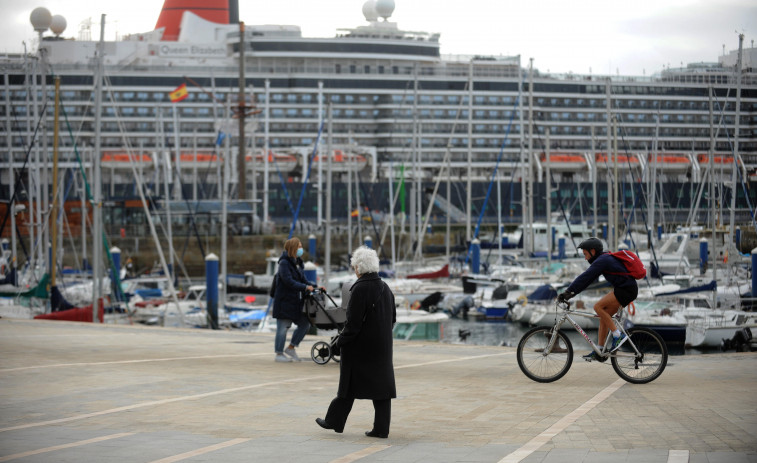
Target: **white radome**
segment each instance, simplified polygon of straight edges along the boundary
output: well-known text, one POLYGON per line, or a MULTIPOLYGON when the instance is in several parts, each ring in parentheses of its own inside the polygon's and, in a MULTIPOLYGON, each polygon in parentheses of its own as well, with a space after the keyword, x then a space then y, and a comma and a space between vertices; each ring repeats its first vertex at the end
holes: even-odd
POLYGON ((378 14, 375 7, 376 0, 368 0, 363 4, 362 11, 363 15, 367 21, 375 22, 378 18, 378 14))
POLYGON ((37 7, 31 12, 30 17, 30 21, 36 31, 40 32, 44 32, 49 28, 52 21, 52 16, 50 12, 47 8, 41 7, 37 7))
POLYGON ((66 19, 61 15, 54 15, 51 20, 50 27, 51 31, 58 37, 66 29, 67 23, 66 19))
POLYGON ((376 0, 375 5, 375 9, 379 16, 385 19, 385 20, 391 16, 395 8, 395 4, 394 0, 376 0))

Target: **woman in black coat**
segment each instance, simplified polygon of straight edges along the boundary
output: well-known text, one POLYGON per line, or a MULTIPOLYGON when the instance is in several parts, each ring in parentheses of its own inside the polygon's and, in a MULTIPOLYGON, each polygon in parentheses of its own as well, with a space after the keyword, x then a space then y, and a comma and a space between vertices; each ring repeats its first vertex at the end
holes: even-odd
POLYGON ((301 257, 304 252, 300 240, 296 237, 285 241, 284 250, 278 262, 279 266, 276 277, 276 285, 273 304, 273 318, 277 319, 277 328, 275 339, 275 362, 285 362, 300 361, 295 349, 303 339, 310 327, 309 319, 303 311, 305 291, 312 292, 317 283, 307 281, 304 274, 304 265, 301 257), (286 335, 293 322, 298 327, 294 332, 289 346, 285 349, 286 335))
POLYGON ((375 250, 362 246, 353 252, 351 265, 359 279, 352 286, 347 309, 347 321, 336 342, 341 354, 339 387, 336 398, 331 402, 325 419, 317 418, 316 422, 323 428, 342 433, 355 399, 372 399, 375 411, 373 429, 364 433, 370 437, 388 438, 391 413, 391 399, 396 397, 396 390, 393 363, 393 342, 392 331, 396 318, 395 300, 391 291, 378 275, 379 260, 375 250))

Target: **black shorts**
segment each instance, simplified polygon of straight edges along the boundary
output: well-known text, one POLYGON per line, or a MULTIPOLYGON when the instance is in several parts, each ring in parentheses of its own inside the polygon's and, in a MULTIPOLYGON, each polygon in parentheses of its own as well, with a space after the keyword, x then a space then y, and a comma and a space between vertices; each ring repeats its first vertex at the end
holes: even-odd
POLYGON ((621 305, 621 307, 625 307, 637 298, 638 292, 638 288, 635 284, 633 287, 618 287, 614 288, 614 295, 621 305))

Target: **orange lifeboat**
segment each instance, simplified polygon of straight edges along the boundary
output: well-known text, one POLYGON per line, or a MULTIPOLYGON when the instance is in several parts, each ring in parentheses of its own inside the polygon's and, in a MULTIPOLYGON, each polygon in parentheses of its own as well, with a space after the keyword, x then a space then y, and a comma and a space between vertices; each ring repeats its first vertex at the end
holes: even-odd
POLYGON ((139 165, 146 166, 152 166, 152 155, 145 153, 134 153, 130 155, 128 153, 120 152, 107 152, 102 154, 101 162, 101 166, 105 168, 127 169, 131 169, 131 162, 134 162, 138 167, 139 165))
MULTIPOLYGON (((269 172, 274 172, 279 171, 283 173, 287 173, 296 168, 297 162, 297 158, 292 155, 274 152, 269 149, 267 159, 269 172)), ((262 152, 259 152, 255 157, 254 171, 259 172, 263 172, 265 168, 265 160, 262 152)), ((252 162, 252 155, 247 155, 245 160, 249 163, 252 162)))
MULTIPOLYGON (((338 172, 355 171, 359 171, 363 169, 367 163, 367 159, 363 156, 355 153, 345 152, 340 149, 335 149, 331 158, 332 164, 332 170, 338 172)), ((313 162, 316 163, 320 160, 320 153, 313 158, 313 162)), ((325 157, 323 160, 324 164, 328 161, 325 157)))
MULTIPOLYGON (((633 165, 639 165, 639 160, 636 156, 631 156, 620 154, 616 156, 618 164, 628 165, 626 164, 630 163, 633 165)), ((607 157, 609 156, 605 153, 596 153, 595 159, 597 163, 611 163, 615 160, 611 157, 607 157)))
POLYGON ((657 165, 657 168, 661 168, 663 171, 684 173, 689 169, 691 162, 689 158, 685 156, 668 153, 656 154, 656 156, 651 153, 648 157, 648 161, 651 163, 656 161, 657 165))
MULTIPOLYGON (((713 157, 713 163, 718 165, 727 164, 733 164, 733 156, 717 156, 717 155, 713 157)), ((708 164, 710 160, 709 154, 699 154, 697 157, 698 162, 701 164, 708 164)))
MULTIPOLYGON (((557 171, 576 171, 585 169, 586 165, 586 159, 584 156, 575 154, 560 152, 550 153, 549 158, 550 169, 557 171)), ((547 163, 547 158, 546 153, 542 153, 540 159, 542 163, 547 163)))
POLYGON ((197 163, 197 167, 206 167, 210 164, 215 164, 218 160, 218 156, 214 154, 202 153, 180 153, 180 161, 183 167, 192 165, 192 163, 197 163))

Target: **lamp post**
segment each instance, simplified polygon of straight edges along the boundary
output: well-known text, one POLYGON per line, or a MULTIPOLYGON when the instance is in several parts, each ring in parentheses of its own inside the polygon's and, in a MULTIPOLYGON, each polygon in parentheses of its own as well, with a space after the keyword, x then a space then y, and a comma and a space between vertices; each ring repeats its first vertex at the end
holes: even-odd
MULTIPOLYGON (((41 95, 41 105, 42 109, 41 118, 42 135, 41 152, 42 154, 37 157, 36 167, 39 171, 39 177, 42 188, 41 197, 37 197, 37 203, 41 203, 42 210, 47 211, 49 198, 47 168, 48 161, 47 144, 47 123, 46 112, 47 100, 45 58, 44 56, 45 50, 42 45, 44 32, 48 30, 52 22, 52 15, 49 10, 43 7, 39 7, 34 9, 30 15, 30 21, 33 27, 38 34, 39 38, 38 50, 40 67, 41 83, 42 88, 41 95)), ((46 269, 51 272, 54 271, 51 257, 47 251, 49 244, 49 234, 48 227, 43 227, 41 223, 41 217, 38 216, 38 226, 42 227, 40 231, 44 237, 42 241, 44 245, 40 246, 41 252, 40 261, 44 260, 46 269)), ((40 148, 38 144, 36 153, 40 153, 40 148)))

